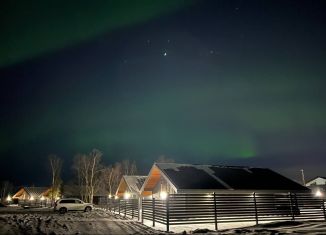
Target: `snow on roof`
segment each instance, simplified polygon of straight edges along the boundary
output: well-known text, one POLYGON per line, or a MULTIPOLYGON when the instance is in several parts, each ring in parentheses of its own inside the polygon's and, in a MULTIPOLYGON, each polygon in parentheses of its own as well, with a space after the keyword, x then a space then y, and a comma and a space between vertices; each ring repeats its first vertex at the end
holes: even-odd
POLYGON ((192 190, 190 189, 199 190, 288 190, 293 191, 308 190, 307 188, 267 168, 259 168, 239 166, 200 165, 169 163, 154 163, 160 169, 176 188, 184 190, 192 190))
POLYGON ((123 176, 130 190, 135 193, 139 193, 140 190, 142 186, 145 181, 147 176, 135 176, 137 175, 129 176, 125 175, 123 176))
POLYGON ((35 198, 39 197, 44 196, 44 194, 51 188, 47 187, 23 187, 23 188, 28 195, 31 196, 35 197, 35 198))
POLYGON ((321 176, 317 176, 315 177, 310 180, 306 182, 306 186, 307 186, 310 187, 308 186, 319 185, 325 185, 326 177, 321 176))

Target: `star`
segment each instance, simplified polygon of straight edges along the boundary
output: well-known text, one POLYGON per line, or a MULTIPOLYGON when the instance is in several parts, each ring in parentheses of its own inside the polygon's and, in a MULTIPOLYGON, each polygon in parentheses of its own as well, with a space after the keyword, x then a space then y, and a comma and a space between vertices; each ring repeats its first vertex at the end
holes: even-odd
POLYGON ((163 56, 167 56, 167 52, 164 52, 163 56))

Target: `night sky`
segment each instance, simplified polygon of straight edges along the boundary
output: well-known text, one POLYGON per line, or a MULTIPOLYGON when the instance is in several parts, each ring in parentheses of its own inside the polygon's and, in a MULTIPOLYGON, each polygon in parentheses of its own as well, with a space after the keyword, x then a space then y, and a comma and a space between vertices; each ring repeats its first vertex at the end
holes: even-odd
POLYGON ((71 162, 75 153, 88 153, 95 147, 103 152, 103 161, 108 164, 124 159, 136 160, 142 173, 146 173, 155 159, 162 155, 172 158, 181 163, 205 163, 269 167, 295 179, 300 179, 300 169, 304 169, 307 178, 325 174, 326 158, 326 84, 325 76, 326 52, 326 1, 320 0, 281 0, 277 1, 231 0, 194 1, 164 0, 142 0, 134 1, 111 1, 79 1, 20 1, 7 1, 0 6, 0 157, 1 161, 0 180, 11 180, 16 184, 48 184, 50 179, 47 156, 53 152, 64 159, 63 177, 67 180, 71 174, 71 162))

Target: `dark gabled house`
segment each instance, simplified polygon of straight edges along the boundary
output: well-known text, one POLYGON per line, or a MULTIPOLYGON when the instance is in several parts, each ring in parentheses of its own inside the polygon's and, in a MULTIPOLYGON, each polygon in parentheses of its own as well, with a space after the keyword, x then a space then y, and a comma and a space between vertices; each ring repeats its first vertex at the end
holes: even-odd
POLYGON ((160 197, 161 193, 210 193, 214 192, 223 193, 250 193, 255 192, 264 193, 299 192, 306 192, 310 190, 306 187, 301 185, 269 169, 265 168, 234 166, 202 165, 167 163, 154 163, 147 178, 144 183, 141 189, 142 196, 147 196, 160 197))

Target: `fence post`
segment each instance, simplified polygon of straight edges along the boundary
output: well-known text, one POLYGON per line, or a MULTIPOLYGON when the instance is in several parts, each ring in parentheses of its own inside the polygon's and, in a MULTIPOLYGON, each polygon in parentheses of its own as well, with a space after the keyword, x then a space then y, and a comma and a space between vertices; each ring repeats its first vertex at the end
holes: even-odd
POLYGON ((256 225, 258 225, 259 221, 258 220, 258 216, 257 203, 256 198, 256 194, 254 191, 253 195, 254 201, 255 216, 256 225))
POLYGON ((325 205, 325 201, 326 200, 322 199, 322 205, 324 217, 325 221, 326 220, 326 216, 325 205))
POLYGON ((217 217, 217 211, 216 198, 216 194, 214 191, 213 195, 214 203, 214 216, 215 228, 216 232, 218 230, 217 217))
POLYGON ((118 201, 118 212, 120 216, 120 198, 118 201))
POLYGON ((141 214, 141 223, 143 224, 144 223, 143 214, 144 207, 143 204, 143 198, 141 198, 141 210, 140 208, 141 214))
POLYGON ((290 209, 292 217, 292 220, 295 221, 295 216, 293 208, 292 193, 291 192, 289 193, 290 199, 290 209))
POLYGON ((155 198, 153 198, 152 201, 152 214, 153 212, 152 216, 153 222, 153 227, 155 227, 155 198))
POLYGON ((133 198, 131 202, 133 203, 131 203, 132 215, 132 220, 134 217, 134 208, 135 202, 134 204, 135 200, 133 198))
POLYGON ((124 215, 125 218, 127 216, 126 212, 127 214, 127 200, 129 199, 126 199, 125 202, 125 208, 124 213, 125 217, 124 215))
POLYGON ((169 201, 170 195, 168 194, 166 201, 166 220, 167 232, 169 232, 169 223, 170 209, 169 211, 170 207, 170 199, 169 201))

